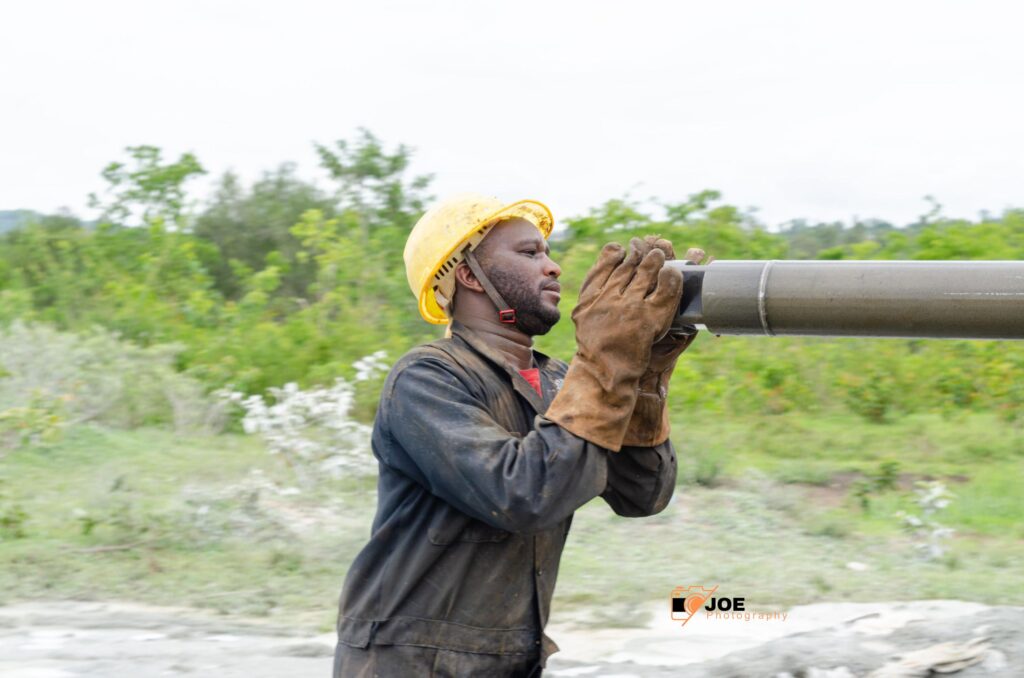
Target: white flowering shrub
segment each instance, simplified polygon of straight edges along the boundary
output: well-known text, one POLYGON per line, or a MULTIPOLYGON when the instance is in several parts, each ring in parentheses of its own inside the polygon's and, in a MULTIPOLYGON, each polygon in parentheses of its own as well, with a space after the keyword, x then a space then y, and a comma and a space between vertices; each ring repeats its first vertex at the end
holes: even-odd
POLYGON ((935 514, 948 507, 953 496, 942 482, 936 481, 929 482, 917 481, 915 489, 915 502, 919 508, 918 515, 900 511, 897 516, 901 518, 904 529, 914 538, 915 546, 924 558, 931 560, 940 559, 946 552, 942 542, 951 537, 956 532, 952 528, 946 527, 935 520, 935 514))
MULTIPOLYGON (((283 388, 268 388, 269 398, 258 395, 246 396, 240 392, 220 391, 218 395, 245 410, 242 425, 246 433, 261 435, 272 454, 281 455, 292 468, 303 485, 310 486, 322 474, 339 477, 347 473, 361 475, 376 472, 376 461, 370 450, 371 428, 355 420, 351 414, 355 399, 355 385, 342 378, 337 378, 333 386, 302 390, 294 383, 288 383, 283 388)), ((354 362, 356 382, 367 381, 388 368, 383 350, 354 362)))
POLYGON ((360 382, 368 381, 385 372, 391 367, 386 359, 387 356, 386 351, 379 350, 354 362, 352 366, 356 370, 355 381, 360 382))
POLYGON ((47 325, 15 321, 5 328, 0 328, 0 421, 9 433, 17 429, 18 435, 6 439, 31 442, 45 438, 54 426, 63 427, 86 422, 94 422, 121 428, 130 428, 150 424, 172 424, 180 432, 195 430, 218 430, 223 426, 225 408, 220 401, 209 398, 199 382, 175 370, 173 362, 182 347, 165 345, 143 348, 122 340, 117 334, 98 327, 80 334, 59 331, 47 325))

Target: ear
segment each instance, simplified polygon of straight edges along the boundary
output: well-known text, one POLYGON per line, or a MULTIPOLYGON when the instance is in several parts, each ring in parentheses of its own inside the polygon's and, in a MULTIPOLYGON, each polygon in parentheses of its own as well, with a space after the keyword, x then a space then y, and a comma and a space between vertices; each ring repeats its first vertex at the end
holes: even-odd
POLYGON ((461 286, 476 292, 484 293, 484 289, 468 265, 465 261, 460 261, 455 268, 454 273, 456 280, 457 286, 461 286))

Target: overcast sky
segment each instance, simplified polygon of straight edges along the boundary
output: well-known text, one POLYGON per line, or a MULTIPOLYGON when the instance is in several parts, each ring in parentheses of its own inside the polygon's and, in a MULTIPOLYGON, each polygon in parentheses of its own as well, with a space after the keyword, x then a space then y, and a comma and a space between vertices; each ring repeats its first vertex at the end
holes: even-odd
POLYGON ((902 224, 927 211, 923 195, 934 194, 950 216, 975 217, 979 211, 1024 205, 1024 2, 972 0, 888 0, 603 2, 595 0, 374 2, 38 1, 0 4, 0 209, 27 208, 49 211, 65 205, 84 217, 87 193, 102 187, 98 171, 127 145, 154 144, 173 154, 192 150, 213 175, 231 169, 250 179, 284 161, 296 161, 305 177, 317 176, 312 143, 349 137, 363 125, 386 141, 415 147, 415 170, 435 173, 434 194, 475 190, 508 198, 532 197, 549 203, 560 219, 616 196, 679 198, 705 188, 719 189, 734 205, 758 207, 761 220, 774 225, 792 218, 828 220, 878 216, 902 224))

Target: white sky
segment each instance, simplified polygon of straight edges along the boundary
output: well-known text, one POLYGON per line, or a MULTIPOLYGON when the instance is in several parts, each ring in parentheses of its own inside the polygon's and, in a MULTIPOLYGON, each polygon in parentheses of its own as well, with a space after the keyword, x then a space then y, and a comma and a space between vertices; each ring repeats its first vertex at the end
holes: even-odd
POLYGON ((405 143, 417 149, 415 169, 436 174, 434 194, 476 190, 511 199, 530 196, 549 203, 559 219, 623 194, 676 200, 704 188, 719 188, 734 205, 755 206, 769 225, 797 217, 826 220, 873 216, 906 223, 927 210, 922 195, 934 194, 950 216, 975 217, 979 211, 1024 205, 1024 67, 1024 2, 973 0, 775 0, 635 1, 562 0, 385 2, 37 1, 0 4, 0 209, 68 207, 86 217, 86 194, 103 186, 98 171, 127 145, 155 144, 170 156, 191 149, 213 175, 232 168, 248 179, 284 161, 296 161, 305 177, 317 176, 312 142, 352 137, 358 125, 368 127, 389 144, 405 143))

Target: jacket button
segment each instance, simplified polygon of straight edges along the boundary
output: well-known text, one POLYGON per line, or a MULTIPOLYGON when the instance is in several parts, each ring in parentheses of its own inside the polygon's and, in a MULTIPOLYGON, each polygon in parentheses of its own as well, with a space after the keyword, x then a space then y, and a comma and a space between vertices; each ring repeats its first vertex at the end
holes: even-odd
POLYGON ((541 569, 539 570, 537 570, 537 576, 541 577, 544 575, 544 571, 541 569))

